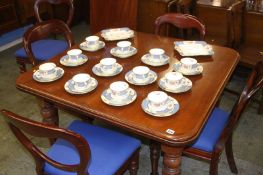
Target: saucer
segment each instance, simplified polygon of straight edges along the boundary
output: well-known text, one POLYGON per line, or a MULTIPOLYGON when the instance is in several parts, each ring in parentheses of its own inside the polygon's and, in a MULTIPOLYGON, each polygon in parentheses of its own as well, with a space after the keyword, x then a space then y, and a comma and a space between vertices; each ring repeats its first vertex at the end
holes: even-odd
POLYGON ((142 108, 147 114, 158 117, 165 117, 170 116, 176 113, 179 109, 179 105, 178 101, 173 98, 169 96, 168 99, 169 97, 169 103, 170 103, 173 105, 169 108, 167 108, 163 110, 159 111, 152 111, 149 107, 149 102, 148 98, 145 98, 142 103, 141 106, 142 108))
POLYGON ((164 58, 159 61, 160 62, 153 61, 153 60, 150 54, 149 53, 144 55, 143 55, 141 59, 142 62, 148 65, 155 66, 160 66, 165 65, 169 63, 169 56, 165 55, 164 53, 163 57, 164 58))
POLYGON ((113 76, 114 76, 120 73, 120 71, 121 73, 123 69, 122 65, 119 65, 121 64, 116 63, 117 69, 116 67, 115 71, 109 72, 103 72, 101 69, 101 64, 100 63, 96 64, 94 67, 93 65, 92 71, 95 75, 100 76, 106 77, 113 76))
POLYGON ((174 70, 179 72, 183 74, 184 75, 197 75, 202 73, 203 72, 203 68, 201 64, 197 63, 197 67, 191 70, 187 70, 182 68, 182 66, 181 62, 178 62, 174 64, 173 67, 174 70))
POLYGON ((127 105, 131 103, 136 99, 137 95, 136 91, 130 88, 129 87, 129 92, 130 90, 128 97, 124 99, 119 99, 113 98, 111 94, 112 94, 110 89, 106 89, 105 92, 104 90, 101 96, 102 101, 109 105, 116 106, 122 106, 127 105))
POLYGON ((105 43, 103 41, 99 41, 99 43, 97 47, 91 46, 87 46, 86 42, 83 42, 79 45, 80 49, 87 51, 94 52, 101 49, 105 47, 105 43))
POLYGON ((132 70, 128 72, 125 75, 125 79, 130 83, 136 85, 147 85, 152 83, 156 81, 157 79, 157 74, 153 71, 150 70, 149 75, 147 79, 143 79, 145 80, 139 82, 133 79, 133 76, 134 74, 132 70))
POLYGON ((192 88, 192 84, 191 80, 187 79, 189 78, 183 77, 180 84, 181 85, 170 87, 172 86, 167 86, 166 78, 164 77, 160 79, 159 82, 159 87, 164 90, 169 92, 176 93, 180 93, 185 92, 191 89, 192 88))
POLYGON ((46 78, 42 76, 41 75, 38 69, 36 72, 34 72, 33 77, 33 79, 39 82, 51 82, 56 80, 62 77, 64 73, 64 70, 62 68, 58 67, 54 68, 56 69, 56 76, 53 78, 46 78))
POLYGON ((134 47, 130 46, 130 47, 129 51, 123 53, 118 47, 116 47, 112 48, 110 52, 113 56, 121 58, 125 58, 135 55, 137 53, 137 49, 134 47))
POLYGON ((82 54, 81 55, 77 61, 70 61, 69 57, 68 55, 64 55, 60 60, 60 63, 65 66, 69 66, 72 67, 81 65, 88 61, 88 57, 86 55, 82 54))
POLYGON ((66 82, 64 86, 65 90, 70 93, 73 94, 84 94, 89 92, 93 90, 97 87, 98 83, 97 80, 91 77, 91 82, 89 83, 92 83, 88 86, 87 87, 86 89, 80 90, 75 89, 73 82, 73 80, 71 79, 66 82))

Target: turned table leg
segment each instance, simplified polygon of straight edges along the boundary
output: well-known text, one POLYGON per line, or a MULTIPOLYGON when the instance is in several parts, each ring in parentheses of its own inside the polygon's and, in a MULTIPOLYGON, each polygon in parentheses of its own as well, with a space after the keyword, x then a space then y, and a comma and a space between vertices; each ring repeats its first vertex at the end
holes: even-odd
POLYGON ((150 140, 150 152, 151 166, 152 170, 151 175, 158 175, 158 164, 160 156, 160 143, 153 140, 150 140))
MULTIPOLYGON (((59 125, 58 110, 53 104, 44 100, 42 104, 41 105, 41 114, 43 119, 43 123, 49 124, 52 125, 57 126, 59 125)), ((52 144, 57 140, 55 138, 51 138, 50 141, 51 145, 52 144)))
POLYGON ((161 144, 161 149, 164 153, 163 161, 163 165, 162 174, 165 175, 180 175, 181 158, 183 149, 183 147, 174 147, 161 144))

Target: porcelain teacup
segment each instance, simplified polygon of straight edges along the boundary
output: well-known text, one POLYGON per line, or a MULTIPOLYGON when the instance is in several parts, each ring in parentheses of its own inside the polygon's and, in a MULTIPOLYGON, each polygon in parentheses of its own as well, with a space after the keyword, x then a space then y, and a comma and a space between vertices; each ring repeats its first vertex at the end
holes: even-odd
POLYGON ((161 91, 153 91, 149 93, 147 97, 149 102, 149 106, 148 104, 149 109, 155 112, 159 111, 163 111, 163 110, 167 109, 169 103, 168 102, 169 99, 167 94, 165 92, 161 91))
POLYGON ((138 67, 134 67, 132 70, 133 74, 133 80, 137 82, 146 81, 144 80, 148 79, 150 70, 148 67, 144 66, 136 66, 138 67))
POLYGON ((131 42, 127 41, 121 41, 117 43, 118 48, 122 53, 126 53, 129 52, 131 44, 131 42))
POLYGON ((49 62, 47 63, 41 64, 39 67, 39 72, 42 77, 50 79, 50 78, 54 78, 56 75, 56 64, 49 62))
POLYGON ((112 58, 104 58, 100 60, 100 67, 102 72, 107 72, 105 73, 113 72, 115 71, 117 67, 116 66, 116 59, 112 58))
POLYGON ((72 84, 73 82, 74 86, 75 89, 80 91, 86 89, 89 85, 91 81, 91 78, 89 74, 83 73, 79 73, 81 74, 76 74, 78 75, 73 76, 72 81, 73 79, 72 84))
POLYGON ((169 72, 165 74, 165 78, 167 86, 171 87, 175 87, 180 85, 182 81, 183 75, 181 73, 177 72, 169 72))
POLYGON ((165 52, 163 49, 157 48, 152 48, 154 49, 150 49, 149 52, 152 59, 152 61, 156 62, 160 62, 161 58, 162 59, 165 52))
POLYGON ((74 62, 78 61, 81 56, 82 52, 80 49, 74 49, 70 50, 67 52, 68 58, 70 61, 74 62))
POLYGON ((90 36, 85 38, 87 47, 98 47, 99 45, 99 37, 97 36, 90 36))
POLYGON ((182 58, 180 61, 183 69, 190 71, 196 68, 198 64, 197 65, 197 60, 193 58, 187 57, 186 58, 182 58))
POLYGON ((118 81, 111 83, 110 86, 111 95, 113 99, 124 99, 128 97, 129 93, 129 87, 128 83, 127 83, 123 81, 118 81))

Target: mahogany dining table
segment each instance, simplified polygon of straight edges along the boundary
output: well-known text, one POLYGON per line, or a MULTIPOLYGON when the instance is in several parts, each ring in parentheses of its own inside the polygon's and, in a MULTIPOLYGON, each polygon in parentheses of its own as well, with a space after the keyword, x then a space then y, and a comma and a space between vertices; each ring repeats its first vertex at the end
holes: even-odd
MULTIPOLYGON (((105 41, 106 44, 104 48, 95 52, 82 51, 88 57, 88 61, 84 64, 76 67, 67 67, 60 64, 60 58, 66 54, 66 51, 48 61, 53 62, 59 67, 63 68, 65 72, 63 77, 53 82, 45 83, 36 82, 33 78, 33 74, 39 67, 35 67, 30 71, 24 73, 19 76, 16 81, 16 87, 20 90, 33 95, 43 100, 41 111, 43 122, 51 124, 58 125, 58 108, 68 109, 84 116, 101 120, 115 126, 126 130, 132 133, 140 135, 151 140, 152 174, 158 174, 157 170, 158 150, 155 143, 160 143, 163 154, 163 162, 162 175, 177 175, 181 174, 180 169, 182 152, 184 148, 194 142, 199 135, 209 116, 212 110, 216 104, 222 92, 233 72, 239 60, 239 54, 232 49, 224 47, 212 45, 214 53, 212 56, 198 56, 194 57, 203 67, 203 71, 201 75, 187 76, 192 82, 193 85, 191 90, 180 94, 167 93, 178 101, 180 106, 179 111, 172 115, 167 117, 154 117, 144 112, 141 106, 143 99, 146 98, 148 93, 152 91, 161 90, 158 85, 158 80, 168 72, 173 71, 173 64, 182 58, 174 48, 174 43, 177 39, 139 32, 135 32, 135 36, 129 39, 134 47, 138 50, 137 54, 128 58, 116 58, 118 63, 123 66, 123 71, 118 75, 111 77, 100 77, 95 75, 92 71, 92 67, 105 57, 113 57, 110 53, 111 48, 116 47, 117 41, 105 41), (130 85, 137 93, 137 97, 135 101, 128 105, 116 107, 104 103, 101 99, 101 95, 104 90, 108 88, 111 83, 115 81, 125 81, 125 74, 135 66, 146 65, 141 61, 141 57, 153 48, 160 48, 164 49, 166 54, 170 57, 169 64, 158 67, 149 66, 151 70, 155 71, 158 76, 157 81, 149 85, 142 86, 130 85), (67 92, 64 88, 65 83, 78 73, 88 73, 98 81, 98 85, 96 89, 86 94, 80 95, 73 95, 67 92)), ((79 48, 79 44, 72 47, 79 48)))

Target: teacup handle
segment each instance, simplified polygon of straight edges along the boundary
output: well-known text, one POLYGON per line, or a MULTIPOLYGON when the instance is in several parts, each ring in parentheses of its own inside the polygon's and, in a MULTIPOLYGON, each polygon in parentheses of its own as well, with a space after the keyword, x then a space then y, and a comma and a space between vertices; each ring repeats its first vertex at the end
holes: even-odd
POLYGON ((130 88, 128 93, 133 96, 135 93, 131 88, 130 88))
POLYGON ((170 100, 169 100, 167 105, 167 109, 171 110, 172 109, 174 108, 174 103, 170 100))

